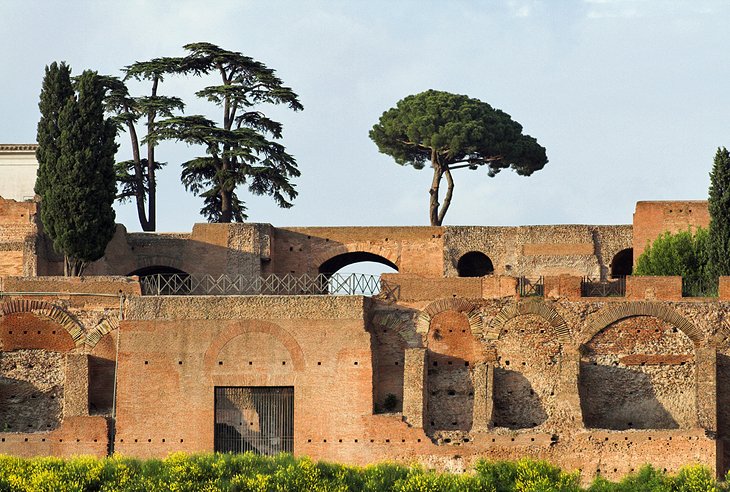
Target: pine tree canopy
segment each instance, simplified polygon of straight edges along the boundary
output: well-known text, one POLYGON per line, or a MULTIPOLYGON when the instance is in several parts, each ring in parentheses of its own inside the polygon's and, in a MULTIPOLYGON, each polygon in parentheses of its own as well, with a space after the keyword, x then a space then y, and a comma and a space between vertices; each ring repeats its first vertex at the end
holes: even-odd
POLYGON ((211 222, 243 221, 246 217, 244 204, 237 194, 237 189, 245 185, 252 194, 271 196, 280 207, 289 208, 297 194, 291 179, 300 175, 295 160, 277 140, 282 137, 282 125, 266 116, 257 106, 264 104, 284 104, 295 111, 303 109, 297 95, 276 76, 274 71, 263 64, 239 53, 226 50, 209 43, 196 43, 183 46, 190 53, 182 60, 180 72, 189 75, 219 74, 221 83, 203 88, 195 94, 222 108, 222 120, 217 122, 199 115, 171 117, 157 124, 155 133, 148 136, 147 142, 154 144, 163 139, 172 139, 205 147, 207 155, 194 158, 184 163, 181 178, 187 190, 203 198, 204 205, 200 212, 211 222))
POLYGON ((491 178, 505 168, 511 168, 520 175, 527 176, 544 167, 547 162, 546 150, 532 137, 522 133, 522 126, 505 113, 477 99, 435 90, 427 91, 406 97, 384 113, 369 134, 381 153, 389 155, 400 165, 410 165, 419 170, 430 164, 434 174, 431 188, 429 213, 431 225, 440 225, 450 204, 454 186, 451 171, 461 168, 476 169, 485 166, 491 178), (448 188, 442 205, 439 204, 439 190, 442 177, 446 179, 448 188))

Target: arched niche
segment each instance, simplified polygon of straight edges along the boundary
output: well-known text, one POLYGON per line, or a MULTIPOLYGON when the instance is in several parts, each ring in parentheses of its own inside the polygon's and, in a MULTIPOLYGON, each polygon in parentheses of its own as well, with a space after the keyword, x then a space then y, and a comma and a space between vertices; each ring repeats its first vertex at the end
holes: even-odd
POLYGON ((367 326, 371 334, 372 352, 373 382, 373 397, 375 413, 389 413, 402 411, 403 406, 405 354, 406 348, 422 347, 422 337, 415 331, 415 327, 408 313, 386 312, 377 312, 367 326))
POLYGON ((685 332, 666 318, 650 315, 621 316, 596 333, 582 346, 580 363, 579 390, 583 421, 586 427, 616 430, 641 429, 687 429, 697 426, 697 369, 695 343, 685 332))
POLYGON ((464 433, 472 430, 475 392, 472 373, 476 363, 482 361, 484 357, 482 346, 473 334, 469 316, 469 310, 445 309, 430 316, 427 337, 427 386, 428 390, 427 401, 427 433, 438 441, 456 437, 454 433, 464 433))
POLYGON ((5 432, 46 432, 59 427, 63 416, 64 390, 66 376, 66 355, 84 342, 84 329, 65 310, 44 301, 32 300, 13 300, 0 304, 0 395, 0 420, 3 424, 5 432))
POLYGON ((460 257, 457 263, 457 271, 459 277, 480 277, 494 273, 494 268, 493 263, 487 255, 479 251, 472 251, 466 253, 460 257))

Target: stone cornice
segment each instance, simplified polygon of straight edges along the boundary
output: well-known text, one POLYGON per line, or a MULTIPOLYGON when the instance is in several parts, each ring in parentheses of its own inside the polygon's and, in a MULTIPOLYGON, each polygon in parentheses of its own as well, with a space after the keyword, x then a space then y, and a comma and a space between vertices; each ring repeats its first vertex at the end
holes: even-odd
POLYGON ((38 144, 0 144, 0 151, 34 151, 38 148, 38 144))

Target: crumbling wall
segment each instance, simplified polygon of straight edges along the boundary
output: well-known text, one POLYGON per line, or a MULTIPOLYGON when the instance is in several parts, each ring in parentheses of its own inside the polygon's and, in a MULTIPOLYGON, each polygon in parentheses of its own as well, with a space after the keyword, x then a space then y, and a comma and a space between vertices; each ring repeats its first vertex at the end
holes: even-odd
POLYGON ((506 323, 496 343, 497 349, 497 365, 494 372, 494 426, 515 429, 535 428, 545 423, 556 403, 557 388, 559 381, 562 350, 554 329, 543 317, 532 314, 515 317, 506 323))
POLYGON ((61 353, 43 350, 16 350, 9 352, 0 352, 0 432, 39 432, 52 430, 58 427, 62 419, 64 375, 64 357, 61 353))
POLYGON ((646 316, 636 316, 613 323, 598 334, 587 344, 581 361, 580 378, 581 403, 585 425, 589 427, 620 430, 631 429, 657 429, 694 428, 697 424, 696 385, 696 363, 693 343, 686 335, 669 323, 654 317, 646 316))
POLYGON ((446 227, 444 237, 444 276, 457 276, 457 262, 465 254, 472 251, 480 251, 488 256, 494 267, 494 275, 526 276, 557 275, 566 274, 597 277, 606 272, 615 253, 631 246, 631 226, 552 225, 548 226, 495 227, 472 226, 446 227))
POLYGON ((35 202, 17 202, 13 200, 7 200, 0 197, 0 275, 36 275, 35 240, 37 229, 35 222, 37 208, 35 202))

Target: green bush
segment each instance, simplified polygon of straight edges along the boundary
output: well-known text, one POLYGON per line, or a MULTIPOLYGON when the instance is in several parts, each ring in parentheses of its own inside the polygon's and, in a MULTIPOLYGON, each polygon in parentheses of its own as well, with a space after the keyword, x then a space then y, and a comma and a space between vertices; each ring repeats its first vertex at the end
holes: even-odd
POLYGON ((714 479, 711 471, 700 466, 685 467, 674 477, 648 466, 616 483, 598 477, 588 489, 581 488, 579 474, 565 472, 547 462, 524 459, 515 462, 499 461, 479 461, 473 472, 462 474, 436 473, 417 466, 411 467, 389 463, 358 467, 315 461, 284 454, 273 457, 264 457, 252 454, 202 454, 190 455, 175 453, 164 459, 139 460, 118 456, 102 459, 83 457, 70 459, 48 458, 23 459, 0 455, 0 491, 52 491, 56 492, 117 491, 125 492, 190 491, 276 492, 282 491, 345 492, 482 492, 577 492, 585 490, 592 492, 627 492, 631 491, 664 492, 718 492, 725 489, 714 479))
POLYGON ((688 230, 672 234, 667 231, 648 246, 637 260, 633 275, 670 276, 683 276, 683 296, 717 296, 717 278, 712 276, 708 256, 708 233, 706 229, 698 228, 694 234, 688 230))

